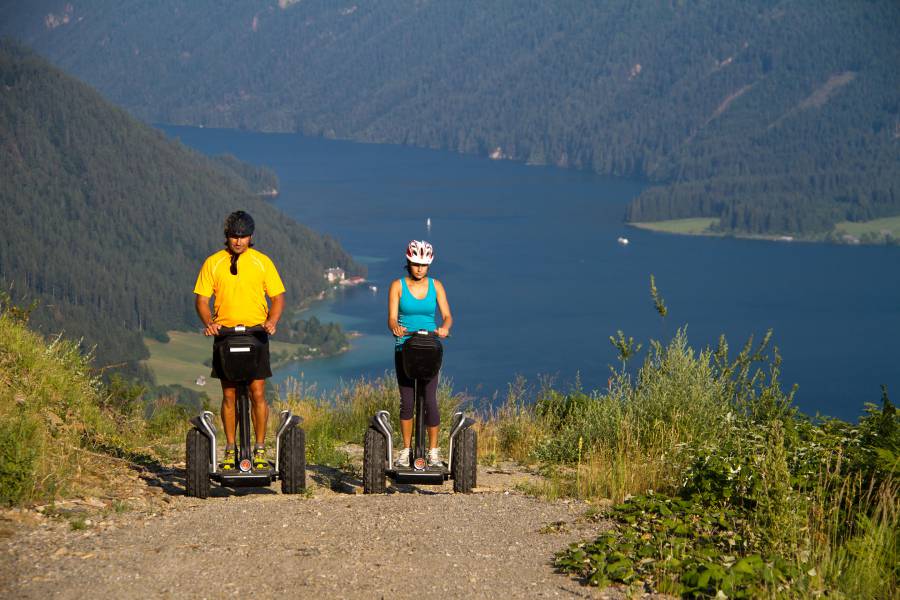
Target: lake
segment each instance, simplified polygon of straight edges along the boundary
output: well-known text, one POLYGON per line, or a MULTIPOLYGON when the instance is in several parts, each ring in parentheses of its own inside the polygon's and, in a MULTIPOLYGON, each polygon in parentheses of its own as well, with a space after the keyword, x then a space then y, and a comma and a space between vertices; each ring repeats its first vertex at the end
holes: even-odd
POLYGON ((280 195, 274 202, 283 211, 308 226, 336 237, 368 270, 374 293, 366 286, 343 290, 308 313, 362 333, 346 355, 290 365, 277 371, 274 382, 298 376, 322 390, 332 389, 338 382, 382 375, 392 367, 393 341, 386 328, 387 291, 391 281, 403 275, 405 244, 411 239, 428 239, 436 248, 432 274, 444 283, 456 324, 445 346, 444 376, 452 378, 454 389, 482 399, 502 398, 509 385, 519 374, 535 385, 541 376, 551 376, 565 390, 579 381, 584 390, 605 387, 617 354, 607 339, 620 329, 648 347, 649 338, 667 341, 683 325, 694 348, 715 344, 723 332, 735 354, 751 334, 758 339, 770 328, 783 357, 782 382, 799 385, 796 402, 804 412, 855 419, 866 402, 880 402, 880 384, 887 384, 895 402, 900 398, 900 362, 896 351, 900 330, 900 248, 791 243, 665 235, 629 228, 623 223, 625 205, 645 184, 553 167, 539 167, 427 149, 308 138, 302 136, 164 126, 164 132, 207 154, 230 153, 249 163, 269 166, 280 176, 280 195), (664 320, 657 315, 648 289, 651 273, 670 311, 664 320), (627 247, 616 242, 620 236, 631 240, 627 247))

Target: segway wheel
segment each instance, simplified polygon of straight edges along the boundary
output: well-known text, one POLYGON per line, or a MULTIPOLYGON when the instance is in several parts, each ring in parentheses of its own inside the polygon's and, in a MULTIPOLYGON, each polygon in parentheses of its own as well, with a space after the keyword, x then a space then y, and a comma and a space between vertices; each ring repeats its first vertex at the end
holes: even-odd
POLYGON ((385 473, 386 443, 386 439, 384 435, 373 427, 369 427, 366 432, 364 440, 363 479, 364 494, 376 494, 385 493, 386 489, 385 473))
POLYGON ((455 440, 452 461, 453 492, 464 493, 470 493, 477 484, 477 432, 470 428, 466 428, 459 433, 455 440))
POLYGON ((186 483, 185 487, 187 496, 204 499, 208 498, 210 486, 209 473, 210 443, 208 438, 195 427, 187 432, 186 441, 186 483))
POLYGON ((281 439, 279 463, 282 484, 281 488, 283 494, 295 494, 302 493, 306 488, 305 432, 300 426, 295 425, 288 428, 283 434, 281 439))

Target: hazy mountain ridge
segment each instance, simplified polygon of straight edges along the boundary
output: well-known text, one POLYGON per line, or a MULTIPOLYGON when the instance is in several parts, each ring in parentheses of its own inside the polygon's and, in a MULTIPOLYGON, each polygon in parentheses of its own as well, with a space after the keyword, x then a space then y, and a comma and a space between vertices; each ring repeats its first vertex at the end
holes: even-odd
POLYGON ((752 232, 823 232, 840 219, 859 220, 900 213, 900 97, 895 74, 900 64, 900 6, 888 1, 807 3, 797 0, 745 3, 699 2, 684 6, 678 4, 502 2, 482 3, 389 0, 375 4, 337 4, 323 0, 295 3, 260 1, 226 5, 210 2, 121 3, 113 10, 96 0, 69 3, 45 0, 27 8, 1 8, 5 31, 16 33, 142 119, 175 123, 279 131, 444 148, 546 164, 590 168, 603 173, 644 177, 663 185, 648 189, 629 209, 630 220, 652 220, 688 216, 721 216, 723 229, 752 232), (45 22, 48 14, 69 14, 68 22, 51 29, 45 22))
POLYGON ((141 336, 197 326, 191 291, 202 260, 222 246, 222 222, 226 214, 241 207, 252 213, 258 223, 257 247, 274 258, 294 303, 324 289, 323 268, 336 265, 357 273, 360 269, 333 239, 320 235, 291 220, 260 197, 256 183, 271 183, 273 175, 230 159, 209 159, 171 140, 101 99, 97 93, 18 45, 0 41, 0 170, 4 183, 0 192, 0 216, 9 234, 0 239, 0 279, 4 289, 11 288, 14 299, 39 299, 40 305, 31 321, 45 331, 63 331, 76 339, 83 336, 88 346, 96 344, 99 364, 133 362, 146 356, 141 336), (237 174, 238 169, 255 178, 254 187, 237 174))

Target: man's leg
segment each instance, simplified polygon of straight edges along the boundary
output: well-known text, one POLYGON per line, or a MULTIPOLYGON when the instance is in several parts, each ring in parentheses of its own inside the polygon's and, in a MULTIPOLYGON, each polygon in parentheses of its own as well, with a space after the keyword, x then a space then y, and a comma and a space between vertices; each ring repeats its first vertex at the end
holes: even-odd
POLYGON ((222 380, 221 383, 223 395, 223 399, 221 409, 221 414, 227 445, 233 448, 235 443, 236 429, 236 412, 235 408, 236 402, 236 387, 233 383, 222 380))
POLYGON ((265 379, 256 379, 249 385, 251 400, 251 413, 255 436, 257 446, 264 446, 268 421, 269 410, 265 397, 265 379))

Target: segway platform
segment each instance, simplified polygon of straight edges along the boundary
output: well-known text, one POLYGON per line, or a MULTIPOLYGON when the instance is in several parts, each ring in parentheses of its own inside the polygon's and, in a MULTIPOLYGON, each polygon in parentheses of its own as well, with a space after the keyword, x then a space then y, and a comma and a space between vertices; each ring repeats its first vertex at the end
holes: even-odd
POLYGON ((445 468, 430 468, 417 470, 413 468, 398 468, 396 467, 385 471, 386 476, 396 483, 407 484, 442 485, 446 480, 450 479, 450 471, 445 468))
POLYGON ((278 477, 271 462, 269 469, 252 469, 248 471, 241 471, 239 467, 231 471, 224 471, 220 468, 217 472, 209 474, 211 478, 217 481, 224 487, 247 487, 268 486, 278 477))

